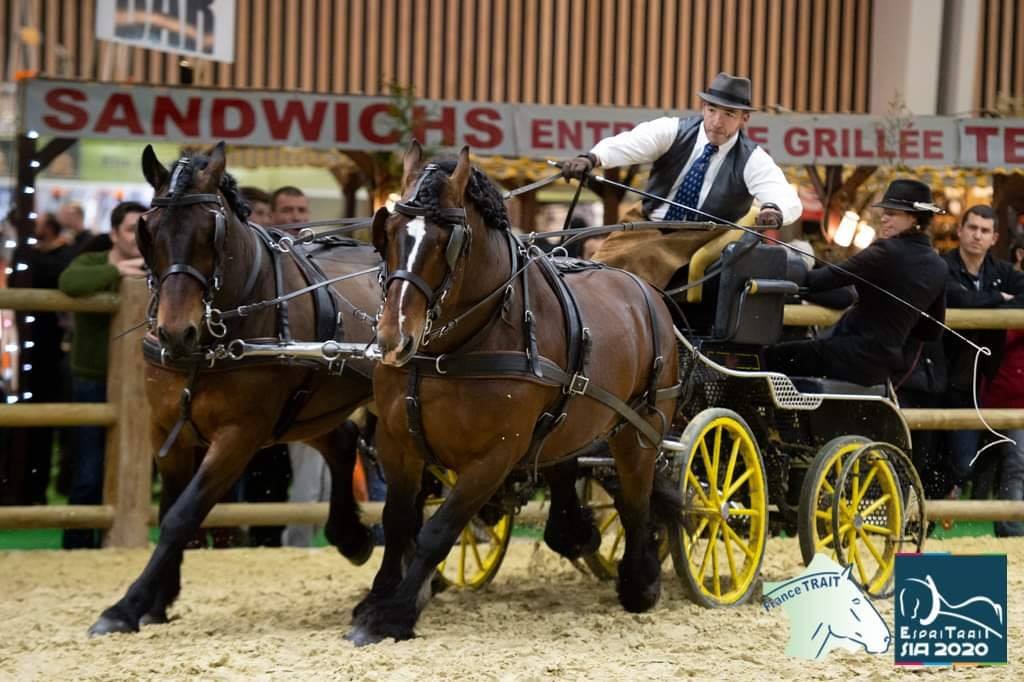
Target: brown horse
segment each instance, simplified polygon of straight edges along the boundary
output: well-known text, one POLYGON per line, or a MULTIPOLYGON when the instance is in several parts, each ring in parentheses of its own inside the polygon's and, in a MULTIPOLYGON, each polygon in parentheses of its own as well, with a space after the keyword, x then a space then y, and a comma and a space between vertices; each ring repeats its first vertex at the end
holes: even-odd
MULTIPOLYGON (((488 178, 471 166, 467 147, 456 161, 422 165, 420 145, 414 143, 404 158, 403 198, 391 216, 382 210, 375 216, 373 234, 388 273, 377 339, 383 357, 373 376, 379 416, 376 444, 389 486, 383 520, 387 547, 370 594, 356 607, 350 639, 358 644, 414 637, 414 626, 429 593, 430 578, 460 532, 517 467, 546 470, 553 504, 544 538, 557 550, 569 557, 594 551, 595 528, 576 497, 574 454, 605 439, 614 458, 620 485, 619 510, 625 531, 625 554, 619 566, 618 599, 627 610, 638 612, 654 606, 660 594, 660 565, 652 535, 652 495, 670 494, 654 482, 659 442, 673 416, 678 393, 678 365, 670 311, 652 288, 623 271, 597 267, 559 276, 543 258, 524 256, 511 234, 504 203, 488 178), (457 473, 457 482, 442 506, 419 530, 417 498, 424 464, 430 459, 457 473), (619 401, 647 405, 644 417, 629 421, 593 397, 602 389, 619 401), (584 329, 583 363, 569 342, 574 336, 568 315, 577 317, 584 329), (562 277, 575 302, 561 302, 555 279, 562 277), (575 374, 570 381, 552 381, 557 372, 575 374)), ((681 509, 677 498, 666 501, 675 514, 681 509)))
MULTIPOLYGON (((310 341, 317 337, 317 320, 311 295, 298 296, 287 303, 225 321, 223 331, 211 317, 210 308, 225 310, 271 298, 309 285, 296 257, 274 251, 266 231, 247 223, 248 209, 226 171, 223 142, 207 156, 184 157, 168 172, 148 145, 142 155, 143 174, 155 190, 154 207, 138 224, 138 243, 152 275, 156 299, 155 326, 161 353, 146 369, 147 397, 152 408, 151 441, 154 451, 167 450, 156 460, 164 487, 160 506, 160 540, 145 569, 120 601, 104 611, 89 634, 138 631, 140 623, 166 622, 166 610, 179 593, 183 551, 212 507, 240 476, 256 450, 274 442, 305 441, 324 454, 334 481, 326 535, 345 556, 361 564, 373 549, 369 532, 360 522, 351 486, 357 432, 342 425, 351 411, 371 398, 370 366, 351 362, 340 374, 315 366, 290 365, 274 358, 260 365, 221 359, 213 370, 200 352, 215 345, 214 331, 228 340, 289 336, 310 341), (182 409, 185 388, 191 396, 190 415, 182 409), (195 448, 204 447, 207 453, 196 466, 195 448), (200 364, 190 386, 189 369, 200 364), (291 412, 286 424, 281 415, 291 412)), ((364 310, 375 311, 381 302, 376 278, 366 275, 334 285, 341 326, 348 341, 370 341, 373 332, 364 310)), ((328 278, 358 271, 380 263, 370 246, 314 247, 312 257, 328 278)))

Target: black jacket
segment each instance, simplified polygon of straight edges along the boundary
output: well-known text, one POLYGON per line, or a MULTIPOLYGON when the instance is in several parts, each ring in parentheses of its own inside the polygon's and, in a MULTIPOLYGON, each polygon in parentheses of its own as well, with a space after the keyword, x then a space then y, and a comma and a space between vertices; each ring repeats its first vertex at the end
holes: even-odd
POLYGON ((854 285, 859 299, 841 318, 831 338, 837 356, 833 361, 846 363, 849 369, 862 370, 865 376, 877 376, 883 368, 892 374, 906 370, 916 354, 920 341, 930 341, 939 338, 942 328, 922 317, 916 310, 922 310, 938 321, 944 321, 946 264, 934 251, 926 234, 909 231, 893 238, 877 240, 867 248, 835 267, 829 266, 809 271, 804 285, 812 292, 854 285))
MULTIPOLYGON (((990 254, 986 255, 977 278, 970 274, 963 262, 958 249, 953 249, 942 256, 947 265, 946 296, 947 306, 951 308, 985 308, 1024 307, 1024 274, 1014 270, 1011 263, 994 259, 990 254), (1014 296, 1013 300, 1005 302, 1002 292, 1014 296)), ((975 353, 972 348, 952 335, 947 335, 945 344, 949 368, 950 387, 959 390, 970 390, 975 353)), ((992 349, 992 356, 982 356, 979 363, 979 373, 991 379, 999 369, 1005 337, 1005 330, 982 330, 962 333, 973 342, 992 349)))

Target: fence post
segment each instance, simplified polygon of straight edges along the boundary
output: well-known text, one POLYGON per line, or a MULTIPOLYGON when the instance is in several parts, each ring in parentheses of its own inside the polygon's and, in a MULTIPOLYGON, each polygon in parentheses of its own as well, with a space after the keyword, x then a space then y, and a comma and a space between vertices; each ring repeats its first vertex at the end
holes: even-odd
POLYGON ((118 414, 117 423, 107 431, 104 503, 114 507, 113 523, 106 535, 105 545, 115 547, 145 547, 148 542, 148 519, 150 508, 153 456, 149 439, 150 409, 145 392, 145 366, 140 343, 145 328, 138 329, 119 338, 114 337, 144 320, 149 296, 145 281, 139 278, 124 278, 119 285, 120 309, 112 316, 107 389, 107 401, 113 404, 118 414))

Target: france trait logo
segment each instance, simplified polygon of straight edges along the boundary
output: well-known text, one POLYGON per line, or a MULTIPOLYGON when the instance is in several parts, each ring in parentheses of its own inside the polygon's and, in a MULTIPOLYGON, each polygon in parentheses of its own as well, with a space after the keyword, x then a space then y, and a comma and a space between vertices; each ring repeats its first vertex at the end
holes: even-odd
POLYGON ((822 660, 832 649, 841 648, 855 652, 861 650, 874 654, 882 654, 889 650, 891 635, 888 626, 871 602, 849 576, 852 566, 844 568, 824 554, 817 554, 802 574, 786 582, 764 583, 763 607, 769 612, 781 606, 790 618, 790 637, 784 653, 788 655, 814 660, 822 660))
POLYGON ((1007 560, 1005 555, 989 555, 910 554, 897 556, 895 567, 896 590, 894 595, 896 640, 895 661, 897 665, 997 664, 1007 663, 1007 560))

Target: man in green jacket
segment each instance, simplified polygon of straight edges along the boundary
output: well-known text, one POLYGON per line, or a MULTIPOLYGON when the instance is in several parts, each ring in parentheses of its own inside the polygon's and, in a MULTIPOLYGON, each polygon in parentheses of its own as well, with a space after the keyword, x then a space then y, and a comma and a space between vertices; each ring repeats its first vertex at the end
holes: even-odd
MULTIPOLYGON (((102 292, 116 291, 122 277, 140 277, 145 275, 144 265, 135 240, 138 219, 148 209, 137 202, 122 202, 115 207, 111 215, 110 250, 84 252, 73 260, 59 277, 59 289, 73 298, 102 292)), ((71 353, 72 392, 74 402, 105 402, 110 316, 98 313, 75 313, 71 353)), ((74 439, 73 468, 69 504, 101 504, 104 474, 105 427, 77 427, 74 439)), ((63 545, 65 549, 101 547, 101 532, 91 529, 69 529, 64 532, 63 545)))

